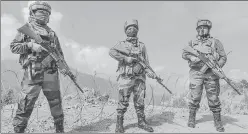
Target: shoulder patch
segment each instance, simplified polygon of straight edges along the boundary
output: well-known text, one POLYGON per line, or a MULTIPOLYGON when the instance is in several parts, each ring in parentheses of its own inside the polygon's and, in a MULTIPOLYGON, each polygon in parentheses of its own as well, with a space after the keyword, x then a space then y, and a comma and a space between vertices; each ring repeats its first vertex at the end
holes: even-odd
POLYGON ((124 45, 125 43, 125 41, 118 41, 114 47, 121 45, 124 45))
POLYGON ((125 43, 125 41, 118 41, 115 46, 118 45, 124 45, 125 43))
POLYGON ((139 45, 143 47, 144 46, 146 45, 142 42, 140 41, 139 40, 139 45))

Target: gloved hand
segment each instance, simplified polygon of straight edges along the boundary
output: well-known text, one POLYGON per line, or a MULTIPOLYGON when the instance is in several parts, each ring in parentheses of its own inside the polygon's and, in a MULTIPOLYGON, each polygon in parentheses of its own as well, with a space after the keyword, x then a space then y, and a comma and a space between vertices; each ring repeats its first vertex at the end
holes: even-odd
POLYGON ((125 62, 130 64, 131 63, 139 60, 135 59, 137 58, 127 56, 126 58, 125 56, 125 62))
POLYGON ((41 50, 47 51, 49 51, 40 45, 32 41, 33 42, 29 42, 28 44, 28 47, 32 49, 32 51, 39 52, 43 51, 41 50))
POLYGON ((192 56, 191 55, 190 60, 194 63, 196 63, 200 61, 200 59, 198 57, 192 56))

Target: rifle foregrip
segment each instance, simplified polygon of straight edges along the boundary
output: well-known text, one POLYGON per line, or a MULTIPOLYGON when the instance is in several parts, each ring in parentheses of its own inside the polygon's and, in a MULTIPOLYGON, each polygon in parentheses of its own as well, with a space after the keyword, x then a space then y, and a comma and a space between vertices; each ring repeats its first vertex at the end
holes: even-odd
POLYGON ((205 73, 206 71, 209 67, 205 64, 201 69, 200 72, 205 73))

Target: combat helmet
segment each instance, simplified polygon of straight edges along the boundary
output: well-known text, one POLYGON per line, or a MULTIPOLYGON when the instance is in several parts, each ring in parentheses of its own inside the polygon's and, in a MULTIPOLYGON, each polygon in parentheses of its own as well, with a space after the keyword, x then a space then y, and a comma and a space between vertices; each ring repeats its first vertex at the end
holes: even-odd
POLYGON ((205 26, 209 27, 210 30, 212 27, 212 22, 209 20, 198 20, 197 24, 196 29, 200 26, 205 26))
POLYGON ((49 12, 50 16, 51 14, 51 7, 47 2, 43 1, 37 1, 33 2, 31 5, 30 3, 29 10, 31 11, 40 10, 44 10, 48 12, 49 12))
POLYGON ((137 28, 137 30, 139 30, 138 21, 138 20, 133 19, 131 20, 127 20, 124 25, 124 29, 125 33, 126 31, 129 26, 133 26, 137 28))

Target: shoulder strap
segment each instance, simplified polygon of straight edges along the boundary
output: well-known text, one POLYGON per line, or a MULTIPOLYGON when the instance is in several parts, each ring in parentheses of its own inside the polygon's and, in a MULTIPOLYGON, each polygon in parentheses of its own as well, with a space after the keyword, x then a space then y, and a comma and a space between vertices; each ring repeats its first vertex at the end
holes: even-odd
POLYGON ((215 38, 211 38, 211 42, 212 42, 211 46, 214 50, 215 48, 215 38))

